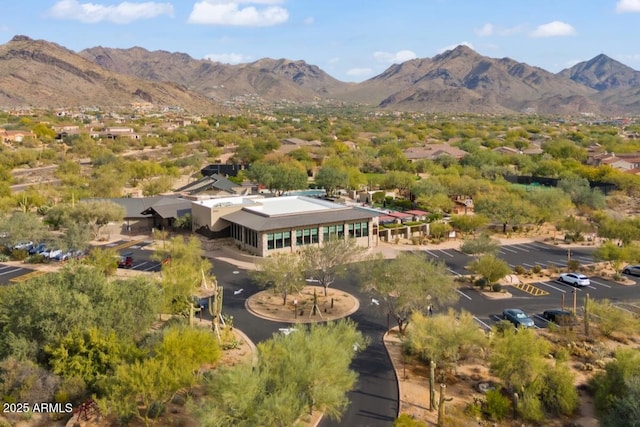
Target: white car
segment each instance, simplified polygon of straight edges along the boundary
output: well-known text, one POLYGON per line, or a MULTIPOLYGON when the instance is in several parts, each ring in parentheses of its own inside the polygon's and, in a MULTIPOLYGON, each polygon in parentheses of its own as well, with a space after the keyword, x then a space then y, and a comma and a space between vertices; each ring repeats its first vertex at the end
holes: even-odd
POLYGON ((584 275, 580 273, 562 273, 559 278, 560 281, 567 284, 578 287, 582 287, 589 286, 590 282, 589 278, 584 275))

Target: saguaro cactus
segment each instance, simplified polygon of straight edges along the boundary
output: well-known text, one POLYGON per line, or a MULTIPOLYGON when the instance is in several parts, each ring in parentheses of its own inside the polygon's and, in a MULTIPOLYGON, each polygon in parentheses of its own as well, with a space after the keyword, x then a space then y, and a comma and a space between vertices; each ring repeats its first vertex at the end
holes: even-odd
POLYGON ((432 359, 429 364, 429 396, 430 400, 429 411, 433 411, 435 407, 435 372, 436 364, 432 359))

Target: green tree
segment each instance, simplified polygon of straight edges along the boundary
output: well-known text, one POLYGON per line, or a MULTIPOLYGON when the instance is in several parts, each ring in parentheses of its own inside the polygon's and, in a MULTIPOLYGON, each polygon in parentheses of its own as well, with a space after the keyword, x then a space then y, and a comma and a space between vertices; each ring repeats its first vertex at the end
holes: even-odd
POLYGON ((202 283, 203 275, 208 282, 215 281, 215 277, 211 274, 212 266, 210 259, 203 257, 200 242, 197 237, 185 237, 179 236, 171 239, 154 253, 153 258, 162 262, 161 277, 160 281, 163 295, 165 313, 180 314, 187 317, 192 317, 193 297, 202 283))
POLYGON ((257 366, 242 365, 218 370, 206 383, 211 398, 200 404, 190 406, 203 427, 216 426, 225 427, 266 425, 273 426, 292 426, 303 414, 313 410, 323 411, 330 419, 338 420, 348 404, 346 393, 354 387, 357 376, 349 367, 358 349, 363 349, 368 344, 351 320, 301 326, 289 335, 278 335, 258 345, 260 356, 257 366))
POLYGON ((594 253, 594 259, 596 260, 609 262, 616 272, 619 275, 625 262, 635 262, 640 260, 640 249, 636 246, 619 246, 611 242, 606 242, 598 247, 594 253))
POLYGON ((34 241, 43 241, 49 234, 41 220, 34 214, 26 212, 15 212, 10 216, 0 219, 0 228, 3 232, 0 236, 0 240, 2 244, 12 247, 21 242, 34 241))
POLYGON ((572 177, 561 179, 558 183, 558 187, 568 194, 574 204, 578 206, 586 206, 593 209, 602 209, 605 205, 605 196, 597 189, 591 189, 589 182, 586 178, 572 177))
POLYGON ((117 366, 114 373, 106 385, 104 400, 109 411, 123 417, 139 417, 141 412, 146 425, 150 424, 150 419, 156 416, 179 389, 193 386, 201 380, 199 367, 213 364, 220 358, 221 352, 214 334, 208 330, 181 325, 164 330, 160 341, 150 348, 147 357, 137 359, 130 363, 124 363, 117 366))
POLYGON ((623 336, 631 336, 636 334, 640 327, 640 320, 630 312, 621 309, 617 307, 608 299, 597 300, 591 299, 589 307, 589 311, 592 319, 596 323, 601 334, 606 337, 610 337, 615 333, 623 336))
POLYGON ((473 233, 480 228, 485 226, 488 222, 488 218, 483 215, 454 215, 451 219, 451 225, 459 230, 463 234, 473 233))
POLYGON ((493 284, 507 275, 511 272, 509 265, 503 260, 497 257, 493 254, 487 254, 475 260, 468 266, 469 270, 484 277, 488 284, 493 284))
POLYGON ((331 165, 326 165, 319 169, 315 176, 315 181, 318 186, 325 189, 327 195, 332 196, 337 189, 347 187, 349 183, 349 175, 345 170, 331 165))
POLYGON ((578 392, 575 386, 575 375, 567 364, 556 362, 556 365, 550 368, 545 372, 542 389, 540 393, 541 401, 547 411, 555 415, 572 415, 578 407, 580 402, 578 392))
POLYGON ((640 418, 640 375, 636 375, 624 381, 625 394, 615 400, 608 411, 600 418, 601 427, 636 427, 640 418))
POLYGON ((157 284, 147 278, 141 277, 118 281, 109 281, 99 270, 77 263, 69 263, 58 272, 41 276, 13 285, 5 290, 0 301, 0 335, 6 339, 0 340, 0 358, 10 355, 20 358, 33 360, 42 353, 44 346, 54 344, 65 336, 77 330, 87 330, 94 327, 107 334, 112 331, 121 339, 133 338, 146 331, 157 317, 160 298, 157 284))
POLYGON ((426 310, 428 306, 441 307, 457 301, 458 297, 455 284, 444 263, 438 263, 426 258, 422 254, 402 252, 394 260, 384 261, 379 258, 374 258, 360 264, 360 285, 364 291, 371 293, 394 319, 398 325, 399 331, 403 333, 410 320, 411 315, 415 312, 426 310))
MULTIPOLYGON (((637 384, 640 379, 640 352, 636 349, 630 349, 620 348, 616 350, 614 359, 605 365, 605 370, 596 374, 588 383, 593 391, 595 405, 598 413, 605 416, 605 419, 609 418, 614 410, 619 405, 625 406, 624 402, 631 392, 638 393, 637 384)), ((637 399, 632 406, 631 413, 636 412, 637 413, 639 409, 637 399)), ((624 416, 622 420, 627 419, 624 416)))
POLYGON ((286 305, 288 295, 297 291, 304 286, 305 270, 300 254, 296 253, 277 253, 265 259, 258 265, 256 269, 249 272, 251 279, 260 287, 273 289, 274 293, 281 293, 283 300, 283 305, 286 305))
POLYGON ((463 253, 475 256, 487 254, 494 254, 498 252, 501 243, 497 240, 492 238, 487 234, 482 234, 476 237, 464 239, 460 247, 460 249, 463 253))
POLYGON ((360 258, 366 250, 366 248, 359 246, 354 238, 342 239, 344 238, 334 238, 325 241, 319 246, 307 246, 301 253, 302 258, 301 262, 305 272, 314 280, 324 288, 325 296, 328 296, 328 289, 334 282, 337 278, 342 277, 347 273, 347 268, 350 263, 360 258))
POLYGON ((102 384, 120 363, 135 355, 133 342, 126 344, 119 339, 113 331, 106 333, 94 328, 83 331, 75 330, 61 338, 51 345, 47 345, 44 349, 48 359, 48 363, 53 373, 69 378, 77 377, 82 379, 87 386, 94 391, 98 390, 102 384))
POLYGON ((499 192, 497 194, 483 195, 474 201, 474 209, 476 213, 482 214, 503 225, 503 233, 507 233, 507 226, 516 226, 525 223, 531 219, 531 214, 535 209, 530 203, 523 199, 517 194, 510 192, 499 192))
POLYGON ((70 217, 72 221, 82 224, 87 224, 90 228, 92 232, 92 236, 96 241, 101 238, 103 228, 111 222, 115 222, 122 221, 125 215, 125 209, 121 206, 110 201, 87 201, 75 204, 70 212, 70 217))
POLYGON ((84 263, 94 268, 102 274, 106 276, 114 275, 117 270, 120 257, 115 249, 108 247, 94 247, 89 252, 84 260, 84 263))
POLYGON ((270 157, 253 163, 247 173, 248 178, 262 185, 268 189, 274 194, 279 196, 288 191, 308 188, 306 168, 297 161, 283 157, 270 157))
POLYGON ((490 369, 493 374, 502 379, 509 390, 514 391, 527 390, 535 396, 539 390, 540 382, 547 367, 546 357, 549 351, 549 346, 546 340, 540 337, 531 329, 521 329, 517 331, 513 328, 508 328, 500 334, 494 334, 490 357, 490 369))
POLYGON ((407 329, 404 345, 411 354, 415 355, 424 362, 434 361, 440 367, 446 366, 455 368, 460 360, 473 354, 477 354, 487 343, 486 335, 478 326, 471 314, 463 311, 459 313, 450 308, 447 313, 434 316, 427 316, 417 311, 411 315, 410 325, 407 329))

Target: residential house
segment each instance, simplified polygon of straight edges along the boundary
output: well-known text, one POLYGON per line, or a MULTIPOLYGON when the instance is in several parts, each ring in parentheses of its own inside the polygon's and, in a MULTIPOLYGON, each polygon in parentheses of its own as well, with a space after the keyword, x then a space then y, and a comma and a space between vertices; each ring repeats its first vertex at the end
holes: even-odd
POLYGON ((452 146, 448 144, 429 144, 421 147, 412 147, 405 150, 403 152, 406 158, 411 162, 422 160, 434 160, 442 156, 449 156, 459 160, 469 153, 468 152, 452 146))
POLYGON ((198 180, 188 184, 175 190, 175 192, 185 195, 199 195, 222 196, 227 196, 245 194, 250 191, 250 188, 243 187, 241 184, 237 184, 220 175, 214 174, 203 177, 198 180))

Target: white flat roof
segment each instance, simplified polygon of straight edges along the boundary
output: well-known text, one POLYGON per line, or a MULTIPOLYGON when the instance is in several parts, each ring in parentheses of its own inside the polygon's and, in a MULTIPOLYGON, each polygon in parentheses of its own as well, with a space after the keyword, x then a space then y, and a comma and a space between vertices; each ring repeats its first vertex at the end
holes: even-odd
POLYGON ((193 203, 209 208, 222 207, 245 205, 250 205, 262 202, 264 196, 259 196, 236 196, 228 197, 212 198, 203 200, 193 201, 193 203))
POLYGON ((320 199, 301 196, 286 196, 280 197, 268 198, 257 200, 255 204, 244 208, 245 210, 255 212, 267 216, 287 215, 325 211, 345 209, 347 206, 320 199))

